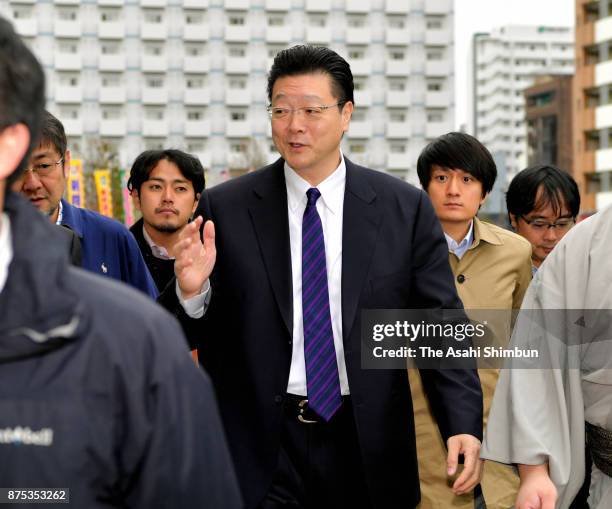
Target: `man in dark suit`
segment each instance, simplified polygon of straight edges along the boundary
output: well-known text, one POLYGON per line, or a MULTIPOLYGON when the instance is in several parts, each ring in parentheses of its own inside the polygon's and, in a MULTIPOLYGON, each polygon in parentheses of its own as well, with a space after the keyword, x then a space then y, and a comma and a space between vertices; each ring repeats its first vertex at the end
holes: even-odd
MULTIPOLYGON (((201 243, 199 229, 203 221, 201 216, 183 231, 176 252, 177 292, 166 292, 160 299, 180 317, 191 341, 199 347, 202 363, 213 379, 230 445, 247 508, 409 508, 418 505, 419 491, 411 400, 406 371, 361 369, 360 337, 362 309, 407 308, 461 308, 452 279, 444 236, 426 194, 403 182, 352 163, 340 151, 341 138, 348 129, 353 107, 353 81, 348 62, 327 48, 297 46, 277 54, 268 79, 272 136, 282 158, 268 167, 205 191, 197 211, 207 219, 201 243), (182 309, 192 318, 204 315, 200 323, 190 322, 182 309)), ((422 370, 422 376, 449 451, 447 469, 454 474, 460 453, 465 456, 465 468, 453 487, 459 493, 472 489, 480 476, 479 452, 482 429, 482 396, 476 371, 422 370)))

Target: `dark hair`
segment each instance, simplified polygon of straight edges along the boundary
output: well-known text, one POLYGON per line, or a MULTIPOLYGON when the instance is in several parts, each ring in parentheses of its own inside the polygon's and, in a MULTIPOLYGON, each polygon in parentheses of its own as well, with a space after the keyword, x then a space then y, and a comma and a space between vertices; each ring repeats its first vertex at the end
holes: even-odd
POLYGON ((329 48, 306 45, 298 45, 281 51, 276 55, 268 76, 267 93, 271 103, 273 87, 277 79, 286 76, 292 76, 319 73, 327 74, 331 79, 333 96, 338 99, 341 108, 348 101, 354 103, 354 89, 353 76, 347 61, 329 48))
POLYGON ((508 213, 517 216, 523 216, 535 210, 539 210, 550 203, 556 217, 561 214, 564 206, 568 209, 572 217, 576 218, 580 209, 580 194, 575 180, 566 172, 552 165, 537 165, 522 170, 514 177, 509 186, 506 196, 506 201, 508 213), (543 190, 541 196, 536 200, 539 189, 543 190))
POLYGON ((45 79, 43 69, 32 53, 15 32, 11 24, 0 16, 0 131, 10 126, 22 123, 28 128, 30 135, 30 144, 26 153, 19 165, 7 180, 8 185, 18 178, 28 161, 30 152, 38 142, 41 116, 45 105, 45 79))
POLYGON ((67 149, 67 138, 63 124, 52 114, 45 110, 43 114, 42 120, 40 140, 40 145, 46 145, 48 144, 55 148, 60 156, 63 157, 67 149))
POLYGON ((176 149, 168 149, 164 150, 149 150, 142 153, 135 160, 130 171, 130 176, 126 186, 131 192, 134 188, 140 195, 140 190, 143 183, 147 181, 151 172, 161 160, 167 160, 177 166, 182 175, 192 183, 196 195, 202 192, 205 186, 204 170, 198 158, 176 149))
POLYGON ((432 165, 436 165, 450 169, 460 169, 470 174, 481 183, 483 196, 491 191, 497 176, 497 171, 495 163, 489 151, 474 137, 464 133, 456 132, 451 132, 440 137, 428 144, 421 153, 417 162, 417 173, 422 186, 426 191, 431 180, 432 165))

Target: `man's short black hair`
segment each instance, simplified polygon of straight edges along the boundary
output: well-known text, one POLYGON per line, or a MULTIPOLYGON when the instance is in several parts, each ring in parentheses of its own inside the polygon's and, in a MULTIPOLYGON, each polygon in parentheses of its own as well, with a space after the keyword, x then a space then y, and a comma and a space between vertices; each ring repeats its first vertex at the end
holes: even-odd
POLYGON ((150 173, 161 160, 166 160, 176 165, 183 176, 192 183, 196 195, 201 193, 205 186, 204 168, 198 158, 179 150, 173 149, 166 149, 164 150, 149 150, 142 153, 135 160, 130 171, 130 176, 126 187, 131 191, 135 189, 140 196, 141 185, 149 179, 150 173))
POLYGON ((37 145, 39 136, 41 116, 45 105, 45 79, 43 70, 40 64, 29 49, 15 32, 11 24, 5 19, 0 17, 0 132, 8 127, 21 123, 28 128, 30 135, 30 144, 24 158, 7 181, 8 185, 18 178, 27 163, 31 150, 37 145))
POLYGON ((460 169, 470 174, 481 183, 483 196, 489 193, 492 189, 497 176, 496 165, 488 149, 474 137, 464 133, 456 132, 451 132, 440 137, 428 144, 421 153, 417 162, 417 173, 423 189, 427 190, 431 179, 432 166, 436 165, 450 169, 460 169))
POLYGON ((330 48, 307 45, 298 45, 281 51, 276 55, 268 76, 267 94, 271 103, 273 87, 277 79, 287 76, 293 76, 320 73, 326 74, 330 77, 332 84, 332 94, 338 100, 340 108, 348 101, 354 103, 354 89, 353 76, 347 61, 330 48))
POLYGON ((565 206, 574 220, 580 211, 580 196, 577 184, 571 175, 555 166, 549 165, 536 165, 520 171, 511 181, 506 196, 506 201, 508 213, 517 216, 523 216, 550 204, 556 216, 560 216, 565 206), (537 198, 539 189, 543 190, 538 200, 537 198))
POLYGON ((40 141, 39 145, 49 145, 55 149, 62 158, 67 150, 67 138, 64 127, 60 120, 50 113, 45 110, 42 117, 40 141))

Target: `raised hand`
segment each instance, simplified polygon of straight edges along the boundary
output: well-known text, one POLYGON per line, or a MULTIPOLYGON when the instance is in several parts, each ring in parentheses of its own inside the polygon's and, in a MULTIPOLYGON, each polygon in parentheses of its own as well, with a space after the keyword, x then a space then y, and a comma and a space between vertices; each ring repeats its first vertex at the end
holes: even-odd
POLYGON ((203 221, 203 217, 199 216, 189 224, 179 233, 179 240, 175 247, 175 262, 174 269, 181 295, 183 299, 188 299, 200 293, 204 284, 212 272, 216 260, 215 231, 213 222, 209 220, 204 224, 203 243, 200 238, 200 228, 203 221))

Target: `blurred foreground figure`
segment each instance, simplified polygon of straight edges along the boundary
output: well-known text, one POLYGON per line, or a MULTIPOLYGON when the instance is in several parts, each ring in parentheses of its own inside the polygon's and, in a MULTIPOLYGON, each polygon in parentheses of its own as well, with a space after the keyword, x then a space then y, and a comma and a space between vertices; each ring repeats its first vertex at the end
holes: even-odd
POLYGON ((240 508, 240 497, 209 379, 192 364, 178 324, 165 312, 139 292, 69 265, 68 254, 56 228, 19 196, 7 190, 24 169, 30 152, 37 144, 44 104, 44 75, 41 67, 7 22, 0 18, 0 225, 0 486, 15 489, 66 488, 73 508, 240 508))
POLYGON ((514 363, 502 372, 496 389, 488 423, 482 457, 499 462, 518 464, 521 486, 516 503, 517 509, 567 509, 582 485, 585 473, 585 433, 593 461, 589 499, 590 509, 609 509, 612 499, 612 331, 610 316, 612 305, 610 254, 612 250, 612 208, 607 208, 573 228, 560 242, 537 272, 527 292, 513 334, 511 345, 520 348, 536 348, 540 355, 534 360, 514 363))

